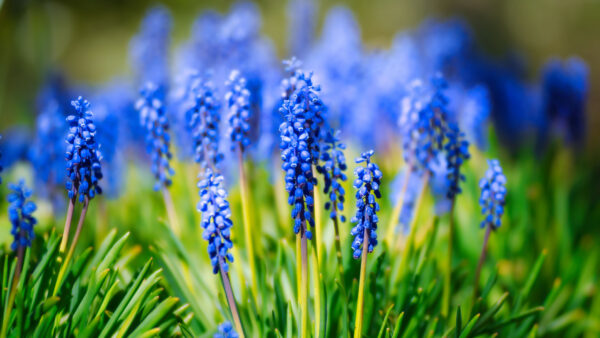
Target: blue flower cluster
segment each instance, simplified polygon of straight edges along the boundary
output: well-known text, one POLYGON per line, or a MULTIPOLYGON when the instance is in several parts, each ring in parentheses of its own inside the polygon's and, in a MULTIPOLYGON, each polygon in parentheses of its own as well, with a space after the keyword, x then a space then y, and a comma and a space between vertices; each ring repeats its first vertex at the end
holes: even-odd
POLYGON ((233 256, 228 252, 233 246, 231 239, 231 228, 233 224, 230 218, 231 214, 229 203, 227 200, 227 193, 223 186, 223 176, 212 171, 209 167, 203 175, 197 186, 200 190, 200 201, 197 207, 198 211, 202 213, 201 225, 204 229, 203 238, 208 241, 208 251, 213 269, 214 274, 218 273, 221 268, 224 273, 228 272, 228 261, 233 263, 233 256))
POLYGON ((92 199, 98 194, 102 194, 102 189, 98 186, 99 180, 103 178, 100 162, 102 158, 96 138, 96 127, 92 120, 93 113, 89 110, 90 105, 88 101, 79 96, 78 99, 71 102, 75 112, 67 117, 67 122, 69 127, 68 134, 66 138, 67 144, 66 156, 67 164, 67 179, 66 187, 70 199, 74 199, 78 194, 80 203, 84 201, 86 197, 92 199))
POLYGON ((302 231, 306 233, 307 238, 312 238, 312 234, 306 225, 314 226, 314 221, 312 217, 312 210, 314 209, 313 190, 316 183, 311 167, 313 162, 308 142, 310 137, 308 130, 305 127, 306 121, 303 114, 298 114, 295 110, 295 105, 289 100, 285 100, 279 111, 285 116, 284 122, 279 127, 281 139, 280 145, 281 153, 281 157, 283 161, 282 168, 285 173, 286 190, 289 195, 288 202, 292 207, 292 211, 291 215, 294 220, 294 232, 297 234, 302 231))
POLYGON ((446 131, 447 142, 445 146, 446 154, 447 176, 449 184, 447 196, 450 200, 454 199, 456 195, 461 193, 460 182, 465 180, 465 176, 460 171, 461 167, 465 160, 471 158, 468 150, 469 146, 469 142, 465 139, 465 134, 459 130, 458 125, 454 123, 449 123, 447 133, 446 131))
POLYGON ((33 229, 37 222, 32 213, 37 209, 36 204, 32 201, 28 201, 32 194, 31 190, 25 186, 25 182, 22 180, 17 184, 9 184, 9 188, 11 191, 8 196, 8 202, 10 203, 8 211, 9 218, 12 225, 11 233, 14 237, 14 241, 11 245, 11 250, 16 250, 23 247, 31 246, 31 242, 35 237, 33 229))
POLYGON ((185 115, 188 129, 191 134, 193 142, 194 160, 202 166, 202 168, 215 167, 223 158, 223 154, 219 153, 219 134, 220 112, 220 104, 218 99, 215 94, 215 87, 208 74, 204 77, 200 76, 196 71, 188 77, 188 82, 189 91, 185 108, 185 115))
MULTIPOLYGON (((0 173, 1 175, 1 173, 3 169, 2 162, 1 163, 2 157, 2 153, 0 150, 0 173)), ((0 184, 2 183, 2 179, 0 175, 0 183, 0 184)), ((0 139, 1 141, 2 137, 0 134, 0 139)))
POLYGON ((156 191, 160 190, 163 186, 169 187, 172 182, 171 178, 174 174, 174 170, 170 165, 170 161, 172 157, 170 150, 169 122, 167 118, 162 97, 160 96, 161 90, 154 84, 150 82, 144 86, 140 92, 141 96, 136 103, 136 108, 140 115, 141 126, 146 130, 146 146, 147 152, 151 155, 152 167, 152 171, 157 181, 154 187, 156 191))
POLYGON ((382 177, 382 173, 377 165, 371 161, 371 157, 375 152, 372 150, 362 153, 356 160, 356 164, 365 162, 365 166, 360 166, 355 169, 355 174, 356 178, 353 185, 357 189, 356 196, 356 204, 357 210, 356 214, 350 221, 357 224, 351 229, 351 235, 355 237, 352 243, 353 257, 357 260, 361 255, 363 245, 368 245, 368 253, 372 252, 377 243, 377 225, 379 220, 377 214, 380 208, 375 198, 381 198, 381 194, 379 190, 382 177), (364 243, 365 229, 367 233, 368 243, 364 243))
POLYGON ((229 322, 224 322, 218 326, 218 332, 214 334, 213 338, 238 338, 239 336, 236 332, 231 323, 229 322))
POLYGON ((498 160, 494 159, 488 161, 489 168, 486 172, 484 177, 480 180, 479 184, 481 191, 479 202, 482 209, 482 214, 486 216, 484 220, 480 223, 482 228, 489 226, 493 229, 496 229, 501 226, 501 218, 504 212, 504 208, 506 193, 506 178, 503 173, 502 169, 498 160))
POLYGON ((228 117, 229 125, 229 134, 232 144, 231 149, 232 151, 239 147, 242 152, 250 145, 250 120, 251 116, 250 103, 250 92, 247 88, 247 84, 246 79, 242 76, 238 70, 233 70, 230 74, 229 78, 226 84, 228 90, 225 96, 225 100, 229 111, 228 117))
MULTIPOLYGON (((317 167, 318 172, 322 174, 324 179, 324 193, 329 195, 329 201, 325 203, 325 209, 330 211, 330 219, 337 219, 338 213, 344 210, 345 192, 341 184, 346 181, 347 177, 344 171, 348 169, 343 151, 346 147, 345 144, 341 143, 339 135, 340 131, 333 133, 328 133, 324 141, 325 142, 321 156, 320 163, 317 167)), ((343 223, 346 219, 342 214, 341 220, 343 223)))

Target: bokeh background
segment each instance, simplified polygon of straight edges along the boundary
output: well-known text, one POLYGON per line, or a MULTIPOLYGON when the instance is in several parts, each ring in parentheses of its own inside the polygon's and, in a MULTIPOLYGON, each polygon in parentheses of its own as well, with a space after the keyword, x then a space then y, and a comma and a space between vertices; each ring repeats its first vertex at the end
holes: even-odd
MULTIPOLYGON (((64 1, 7 0, 0 2, 0 130, 16 124, 31 126, 34 120, 34 104, 38 89, 52 72, 64 72, 69 82, 91 85, 103 83, 119 75, 129 74, 128 58, 129 42, 135 33, 146 10, 157 3, 153 1, 64 1)), ((542 65, 551 57, 565 58, 574 55, 581 57, 588 65, 590 73, 590 91, 587 113, 585 152, 593 157, 598 153, 600 134, 592 132, 600 127, 600 116, 596 113, 600 105, 600 97, 596 84, 600 78, 600 20, 600 2, 591 0, 558 1, 554 0, 520 1, 394 1, 390 0, 368 1, 316 1, 317 36, 329 8, 342 3, 352 9, 360 25, 363 38, 369 48, 387 48, 398 31, 416 28, 426 18, 464 18, 470 25, 480 48, 492 57, 501 58, 513 54, 526 64, 526 76, 533 81, 539 80, 542 65)), ((272 40, 280 58, 290 57, 287 40, 289 19, 286 1, 256 1, 260 8, 263 20, 262 31, 272 40)), ((234 1, 179 1, 164 1, 174 16, 173 43, 176 47, 188 37, 193 20, 203 10, 210 8, 226 13, 234 1)))

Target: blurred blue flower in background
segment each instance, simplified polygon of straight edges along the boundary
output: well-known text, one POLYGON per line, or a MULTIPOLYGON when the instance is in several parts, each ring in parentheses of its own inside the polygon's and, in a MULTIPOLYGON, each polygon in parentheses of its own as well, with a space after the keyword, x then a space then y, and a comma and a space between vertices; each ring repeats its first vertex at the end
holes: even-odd
POLYGON ((482 214, 485 215, 485 219, 481 223, 481 228, 488 226, 495 230, 501 226, 501 218, 504 212, 504 207, 506 195, 506 178, 503 173, 502 169, 498 160, 497 159, 488 160, 489 167, 484 176, 480 181, 479 184, 481 191, 479 202, 482 214))
POLYGON ((35 236, 33 228, 37 223, 37 220, 33 217, 33 213, 37 208, 35 203, 27 200, 32 196, 32 190, 26 187, 23 179, 17 184, 9 184, 9 188, 11 191, 7 198, 9 203, 8 213, 10 221, 12 225, 11 233, 14 237, 14 241, 11 245, 11 250, 16 250, 20 248, 31 246, 31 242, 35 236))
POLYGON ((235 331, 231 323, 227 321, 219 325, 218 326, 218 332, 214 334, 213 338, 238 338, 239 336, 235 331))
POLYGON ((233 70, 230 74, 228 81, 226 82, 227 92, 224 99, 227 105, 229 129, 228 133, 231 144, 231 150, 239 149, 243 153, 246 148, 250 145, 250 140, 249 136, 251 127, 250 124, 252 113, 250 109, 250 92, 247 87, 246 79, 242 76, 238 70, 233 70))

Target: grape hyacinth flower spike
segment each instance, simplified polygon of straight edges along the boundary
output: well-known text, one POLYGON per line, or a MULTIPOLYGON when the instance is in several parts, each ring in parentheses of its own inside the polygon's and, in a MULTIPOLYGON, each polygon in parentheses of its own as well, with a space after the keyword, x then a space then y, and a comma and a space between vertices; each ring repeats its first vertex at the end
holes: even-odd
POLYGON ((224 322, 218 326, 218 332, 214 334, 213 338, 238 338, 239 336, 235 330, 230 322, 224 322))
MULTIPOLYGON (((79 232, 88 207, 89 201, 97 195, 103 193, 99 185, 99 181, 103 176, 100 162, 102 158, 99 145, 96 140, 96 127, 92 119, 93 114, 90 110, 90 103, 79 95, 78 99, 71 102, 74 112, 67 117, 68 133, 66 138, 67 146, 66 154, 67 166, 67 177, 66 188, 68 192, 69 202, 66 221, 63 236, 59 250, 61 253, 65 251, 69 235, 74 208, 75 199, 84 204, 80 217, 80 226, 78 223, 78 230, 79 232)), ((76 242, 77 234, 74 239, 73 246, 76 242)))
POLYGON ((16 295, 24 259, 25 248, 30 247, 34 236, 33 228, 38 221, 33 217, 33 213, 36 209, 36 204, 28 199, 32 196, 32 191, 25 186, 24 180, 20 180, 18 184, 8 184, 11 191, 8 195, 8 200, 9 204, 8 213, 9 218, 12 225, 11 234, 15 237, 10 249, 17 251, 17 264, 11 286, 7 302, 7 307, 3 317, 0 335, 5 338, 10 316, 16 295))
POLYGON ((154 187, 155 191, 162 190, 164 200, 171 228, 176 235, 179 235, 180 231, 179 223, 177 218, 173 201, 168 189, 172 182, 171 178, 174 174, 174 171, 170 164, 172 158, 172 154, 170 149, 171 139, 169 132, 170 125, 166 114, 163 90, 151 82, 147 82, 140 91, 140 97, 136 103, 136 109, 140 115, 140 119, 141 127, 145 129, 146 135, 146 149, 151 158, 151 168, 156 180, 154 187))
POLYGON ((486 228, 483 246, 476 272, 473 298, 476 299, 478 290, 480 272, 486 256, 488 242, 491 231, 498 229, 501 225, 501 219, 504 212, 504 207, 506 195, 506 178, 503 173, 502 167, 497 159, 488 160, 489 167, 484 176, 479 183, 481 191, 479 202, 482 214, 485 215, 485 219, 481 222, 481 228, 486 228))
POLYGON ((229 113, 228 117, 229 127, 229 135, 232 152, 237 149, 243 219, 244 227, 244 233, 248 258, 251 272, 251 290, 254 297, 257 302, 259 301, 258 292, 258 283, 256 275, 256 268, 254 252, 254 241, 252 237, 253 232, 260 232, 260 228, 252 227, 250 223, 250 199, 247 176, 244 167, 244 153, 250 144, 250 120, 251 116, 250 101, 250 92, 247 87, 247 82, 238 70, 233 70, 230 74, 226 86, 228 90, 225 96, 225 100, 229 113))
POLYGON ((465 180, 465 176, 461 172, 461 168, 465 161, 471 157, 468 150, 470 143, 466 140, 465 133, 461 132, 457 124, 449 122, 446 134, 447 142, 444 148, 446 153, 447 173, 446 179, 448 188, 447 197, 451 202, 449 218, 448 249, 447 266, 443 294, 443 303, 442 310, 444 315, 448 314, 450 306, 451 276, 452 268, 452 261, 454 234, 454 213, 456 196, 461 193, 460 183, 465 180))
POLYGON ((376 231, 377 230, 379 205, 376 201, 376 198, 381 198, 381 194, 379 190, 381 184, 382 174, 377 165, 370 160, 375 151, 371 150, 362 153, 360 157, 356 159, 356 163, 365 163, 364 167, 360 166, 356 168, 354 173, 356 178, 353 185, 357 189, 356 196, 356 203, 357 211, 351 222, 356 224, 351 231, 351 235, 355 237, 352 244, 353 256, 356 260, 361 256, 361 265, 359 285, 359 291, 357 303, 356 318, 354 337, 360 338, 362 333, 364 294, 366 270, 367 258, 367 254, 372 252, 378 243, 376 231))
POLYGON ((228 273, 229 269, 228 262, 233 262, 233 256, 229 251, 233 246, 231 239, 231 229, 233 225, 231 219, 231 211, 227 197, 227 193, 223 186, 224 176, 212 171, 209 167, 202 176, 198 184, 200 199, 197 209, 202 213, 202 218, 201 225, 204 230, 202 235, 204 239, 208 241, 208 251, 213 269, 214 274, 220 273, 227 298, 235 325, 238 332, 243 332, 241 322, 233 294, 228 273))

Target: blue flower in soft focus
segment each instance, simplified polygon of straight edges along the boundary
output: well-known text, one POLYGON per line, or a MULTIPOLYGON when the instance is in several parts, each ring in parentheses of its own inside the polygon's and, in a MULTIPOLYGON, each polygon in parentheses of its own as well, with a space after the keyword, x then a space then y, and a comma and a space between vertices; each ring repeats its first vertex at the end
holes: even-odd
POLYGON ((250 121, 251 117, 250 102, 250 92, 247 88, 246 78, 242 77, 238 70, 233 70, 230 74, 229 78, 226 84, 228 90, 225 96, 225 100, 228 110, 229 132, 230 140, 232 143, 231 150, 234 151, 238 146, 242 153, 250 144, 250 121))
MULTIPOLYGON (((344 211, 345 192, 342 186, 342 182, 346 180, 347 176, 344 172, 347 168, 345 157, 343 151, 347 147, 340 140, 339 136, 340 132, 338 131, 334 133, 328 133, 325 139, 325 143, 321 155, 320 164, 316 169, 324 176, 324 193, 329 195, 329 202, 326 202, 325 207, 326 210, 331 210, 329 218, 336 219, 339 212, 344 211)), ((342 214, 341 220, 343 223, 346 219, 342 214)))
POLYGON ((288 49, 291 55, 297 55, 301 56, 310 50, 315 35, 316 19, 316 6, 314 0, 289 0, 287 8, 287 14, 289 22, 288 31, 288 49))
POLYGON ((467 89, 454 87, 449 89, 448 95, 450 99, 450 109, 455 115, 454 119, 465 133, 467 140, 475 144, 481 149, 485 149, 488 142, 488 137, 489 119, 492 108, 488 90, 484 85, 479 84, 467 89))
POLYGON ((553 128, 570 143, 580 144, 585 136, 585 114, 587 97, 589 92, 589 71, 587 66, 584 61, 578 58, 571 58, 562 62, 556 59, 550 61, 545 65, 543 73, 543 108, 553 128))
POLYGON ((378 242, 376 233, 378 221, 379 221, 377 214, 380 208, 375 198, 381 198, 381 194, 379 190, 382 177, 382 173, 377 165, 371 161, 371 157, 375 151, 372 150, 362 153, 356 160, 356 164, 366 162, 364 167, 360 166, 355 169, 354 173, 356 177, 353 185, 357 189, 356 196, 356 204, 357 210, 356 214, 350 221, 357 224, 351 229, 351 235, 355 237, 352 244, 353 256, 356 259, 361 256, 363 245, 368 245, 368 252, 371 253, 378 242), (368 239, 368 243, 364 243, 365 230, 367 230, 368 239))
POLYGON ((412 85, 411 94, 403 100, 402 109, 399 122, 403 138, 403 155, 406 163, 414 170, 426 169, 432 171, 431 163, 437 159, 437 155, 443 148, 443 143, 447 126, 448 113, 447 108, 448 100, 444 93, 447 84, 443 77, 438 75, 431 79, 430 86, 426 87, 419 81, 415 81, 412 85))
POLYGON ((229 322, 224 322, 218 326, 218 332, 214 334, 213 338, 238 338, 239 336, 235 331, 231 323, 229 322))
MULTIPOLYGON (((2 160, 2 153, 0 150, 0 174, 2 173, 3 168, 1 160, 2 160)), ((0 185, 2 183, 2 179, 0 175, 0 185)), ((0 134, 0 139, 1 141, 2 137, 0 134)))
POLYGON ((280 147, 281 151, 281 156, 283 163, 282 168, 285 173, 286 190, 289 195, 288 202, 292 207, 292 211, 291 215, 294 220, 294 233, 298 234, 301 230, 306 232, 306 236, 310 239, 312 235, 306 224, 307 222, 311 227, 315 225, 312 216, 312 211, 314 208, 313 191, 316 180, 313 175, 311 166, 313 161, 308 143, 310 136, 308 131, 305 127, 305 118, 302 114, 298 114, 294 111, 295 105, 289 100, 285 100, 280 110, 284 117, 284 121, 279 128, 281 139, 280 147))
POLYGON ((468 26, 464 21, 457 19, 453 19, 445 21, 441 21, 430 19, 423 22, 416 33, 421 45, 423 62, 430 72, 435 72, 442 71, 446 74, 457 74, 463 70, 461 69, 469 66, 468 60, 473 50, 474 39, 468 26))
POLYGON ((454 123, 449 123, 447 132, 446 133, 447 142, 445 146, 447 169, 447 177, 449 185, 447 196, 449 199, 453 200, 457 194, 461 194, 460 182, 465 180, 465 176, 461 172, 461 166, 465 163, 463 162, 471 157, 468 150, 469 144, 465 137, 465 134, 459 130, 458 125, 454 123))
POLYGON ((86 197, 92 199, 98 194, 102 194, 102 189, 98 186, 99 180, 103 178, 100 162, 102 158, 96 138, 96 127, 92 120, 93 113, 89 110, 90 104, 80 96, 71 103, 75 112, 67 117, 67 121, 69 128, 67 138, 67 148, 66 152, 67 168, 67 180, 66 187, 70 199, 74 199, 79 194, 79 201, 83 202, 86 197))
POLYGON ((35 236, 33 228, 37 223, 36 219, 33 217, 33 213, 37 208, 35 203, 27 200, 31 197, 32 191, 25 186, 24 180, 20 180, 18 184, 9 184, 9 188, 11 191, 8 195, 8 201, 10 204, 8 210, 8 215, 12 226, 11 233, 14 237, 14 241, 11 245, 11 250, 16 250, 24 247, 31 246, 31 242, 35 236))
POLYGON ((157 180, 154 186, 154 190, 157 191, 164 187, 170 186, 172 182, 171 178, 174 174, 174 170, 170 165, 170 161, 172 157, 170 150, 170 145, 171 139, 169 133, 169 122, 166 115, 164 103, 160 95, 161 91, 155 84, 149 82, 144 86, 140 92, 141 96, 136 103, 136 108, 139 112, 141 125, 146 131, 146 149, 151 157, 151 163, 152 172, 157 180))
POLYGON ((6 142, 0 143, 0 151, 3 157, 2 164, 5 170, 6 169, 21 161, 27 161, 30 146, 32 138, 33 138, 29 129, 21 126, 15 126, 3 131, 3 137, 6 142))
POLYGON ((224 273, 228 272, 228 261, 233 263, 233 256, 228 252, 233 246, 231 239, 231 229, 233 224, 231 220, 231 212, 229 204, 227 200, 227 193, 223 186, 224 176, 212 171, 212 169, 208 168, 197 185, 200 190, 200 201, 197 207, 198 211, 202 213, 201 225, 204 230, 202 237, 208 241, 208 251, 213 269, 214 274, 218 273, 221 268, 224 273))
MULTIPOLYGON (((411 175, 404 195, 400 219, 398 223, 401 233, 406 233, 409 231, 414 212, 415 205, 419 194, 423 187, 423 176, 419 174, 417 175, 411 175)), ((400 193, 408 172, 406 169, 398 173, 390 185, 391 191, 396 192, 391 196, 393 205, 397 204, 400 197, 400 193)), ((434 179, 432 183, 432 187, 435 187, 436 176, 434 174, 434 179)))
POLYGON ((506 193, 506 178, 503 173, 502 169, 498 160, 494 159, 488 161, 489 168, 486 172, 484 177, 480 180, 479 184, 481 191, 479 202, 482 209, 482 214, 485 215, 485 219, 481 223, 481 228, 488 226, 492 227, 494 230, 501 226, 501 218, 504 212, 504 208, 506 193))
POLYGON ((219 153, 219 133, 220 111, 220 104, 215 92, 215 87, 208 74, 204 77, 200 76, 196 71, 188 76, 188 84, 189 92, 184 106, 185 112, 185 118, 188 130, 192 137, 194 154, 194 160, 204 168, 213 167, 217 165, 223 158, 223 154, 219 153))
POLYGON ((137 84, 143 84, 147 82, 153 82, 164 91, 168 85, 169 72, 168 57, 170 42, 170 36, 172 28, 172 18, 167 8, 163 6, 159 6, 153 8, 148 11, 141 24, 140 32, 132 39, 130 47, 130 63, 134 70, 134 76, 137 84))

